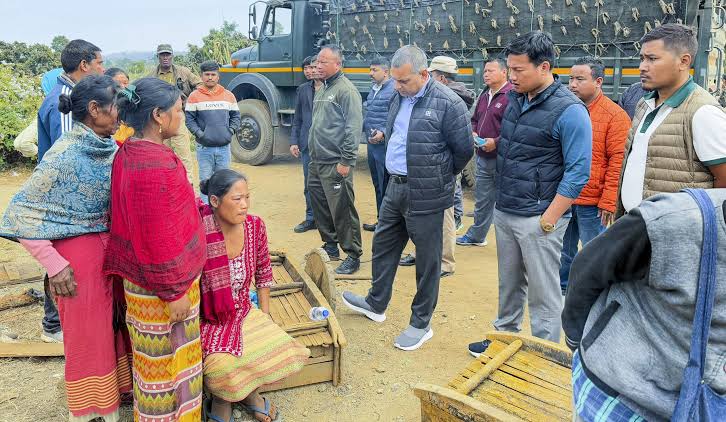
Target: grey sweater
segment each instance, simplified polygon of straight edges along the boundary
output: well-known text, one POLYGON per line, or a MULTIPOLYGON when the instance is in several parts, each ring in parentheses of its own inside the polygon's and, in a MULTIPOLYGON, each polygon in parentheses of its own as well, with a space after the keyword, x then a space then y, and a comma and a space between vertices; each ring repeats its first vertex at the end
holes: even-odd
MULTIPOLYGON (((619 220, 603 234, 586 245, 573 262, 562 320, 568 346, 579 349, 585 371, 591 381, 650 421, 668 420, 673 411, 678 397, 689 352, 703 235, 703 225, 699 208, 687 193, 654 195, 619 220)), ((705 381, 719 394, 726 393, 726 253, 720 253, 717 260, 717 284, 705 368, 705 381)), ((726 189, 707 190, 713 202, 719 226, 718 251, 726 251, 726 189)))

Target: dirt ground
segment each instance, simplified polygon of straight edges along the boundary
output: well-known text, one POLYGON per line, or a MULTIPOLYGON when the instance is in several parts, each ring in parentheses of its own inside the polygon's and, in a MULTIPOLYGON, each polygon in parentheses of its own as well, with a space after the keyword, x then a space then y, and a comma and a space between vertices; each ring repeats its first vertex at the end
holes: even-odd
MULTIPOLYGON (((269 394, 286 421, 420 421, 419 403, 411 388, 418 383, 443 385, 472 359, 467 352, 468 343, 481 339, 485 332, 491 329, 497 306, 497 266, 494 236, 490 231, 488 247, 456 247, 456 275, 442 279, 438 304, 432 323, 435 336, 419 350, 406 352, 393 348, 393 340, 408 324, 411 300, 415 292, 415 271, 413 267, 399 267, 392 301, 388 309, 386 323, 377 324, 340 306, 336 314, 350 345, 343 352, 343 382, 336 387, 329 383, 296 388, 269 394)), ((297 235, 291 229, 304 218, 302 168, 298 161, 287 157, 280 157, 260 168, 235 163, 234 168, 249 175, 252 198, 250 212, 261 216, 266 221, 271 248, 285 250, 301 262, 307 251, 322 245, 317 231, 297 235)), ((0 421, 64 421, 67 414, 59 386, 63 379, 63 358, 45 359, 0 359, 0 421)), ((25 339, 37 340, 41 330, 42 304, 0 313, 0 324, 12 328, 25 339)), ((375 222, 375 200, 363 145, 355 171, 356 204, 362 222, 375 222)), ((0 211, 4 211, 12 195, 30 174, 26 170, 0 172, 0 211)), ((20 246, 0 239, 0 263, 20 259, 31 259, 20 246)), ((370 273, 372 233, 363 231, 364 252, 361 272, 370 273)), ((365 295, 369 282, 338 282, 337 291, 347 290, 365 295)), ((472 191, 465 191, 465 211, 473 211, 472 191)), ((466 228, 472 223, 472 217, 463 217, 466 228)), ((0 289, 0 294, 15 293, 11 288, 0 289)), ((240 420, 249 420, 244 414, 240 420)), ((43 290, 39 284, 33 287, 43 290)))

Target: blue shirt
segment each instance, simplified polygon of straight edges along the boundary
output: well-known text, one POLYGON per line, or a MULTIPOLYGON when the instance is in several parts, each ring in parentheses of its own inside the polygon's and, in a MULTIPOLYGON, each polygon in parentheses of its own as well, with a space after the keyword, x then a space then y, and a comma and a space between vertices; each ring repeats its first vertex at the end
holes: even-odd
POLYGON ((58 110, 59 98, 60 94, 70 95, 74 86, 62 75, 57 78, 57 82, 43 102, 38 112, 38 163, 40 163, 45 153, 49 150, 56 140, 60 138, 62 134, 72 129, 72 113, 64 114, 58 110))
POLYGON ((415 104, 423 95, 431 79, 429 78, 418 93, 412 97, 403 97, 400 101, 400 107, 393 126, 392 133, 387 144, 386 151, 386 168, 389 174, 407 176, 407 159, 406 154, 409 125, 413 108, 415 104))
MULTIPOLYGON (((573 104, 563 111, 553 128, 553 138, 560 140, 564 162, 564 175, 558 186, 557 193, 571 199, 576 199, 589 180, 592 156, 592 129, 589 114, 586 107, 581 104, 573 104)), ((523 102, 522 111, 528 110, 530 104, 526 95, 523 102)))

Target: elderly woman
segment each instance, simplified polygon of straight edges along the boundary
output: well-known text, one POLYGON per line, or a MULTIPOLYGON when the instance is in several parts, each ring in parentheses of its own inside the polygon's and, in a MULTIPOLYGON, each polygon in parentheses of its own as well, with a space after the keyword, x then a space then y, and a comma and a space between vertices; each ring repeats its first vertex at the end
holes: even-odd
POLYGON ((80 81, 69 96, 61 95, 59 108, 62 113, 72 113, 74 123, 71 131, 67 132, 52 146, 26 183, 12 199, 0 224, 0 236, 18 240, 45 268, 48 274, 50 289, 57 303, 64 333, 65 381, 70 421, 88 421, 101 416, 106 422, 119 420, 120 393, 131 391, 131 375, 127 333, 123 324, 123 292, 116 289, 102 271, 105 246, 108 240, 108 216, 112 161, 117 148, 111 136, 117 128, 117 112, 115 101, 117 84, 108 76, 88 76, 80 81))
POLYGON ((201 184, 202 193, 209 195, 210 205, 200 204, 207 244, 207 259, 201 280, 202 310, 202 343, 204 354, 204 382, 213 399, 207 410, 208 421, 221 422, 233 421, 231 403, 242 401, 260 422, 278 421, 278 412, 267 399, 260 396, 256 390, 261 386, 278 381, 301 370, 310 351, 302 346, 273 322, 269 316, 270 286, 273 280, 265 226, 261 218, 247 213, 250 199, 247 178, 232 170, 219 170, 201 184), (250 289, 258 291, 259 310, 250 301, 250 289))
POLYGON ((201 420, 202 380, 202 353, 199 337, 199 278, 206 258, 204 233, 192 188, 188 182, 185 167, 171 149, 163 145, 162 141, 177 135, 183 118, 180 90, 156 78, 142 78, 122 92, 118 100, 119 118, 134 129, 135 136, 123 143, 113 163, 111 190, 111 235, 104 265, 105 273, 122 278, 128 310, 126 318, 132 341, 134 388, 134 420, 157 422, 196 422, 201 420))

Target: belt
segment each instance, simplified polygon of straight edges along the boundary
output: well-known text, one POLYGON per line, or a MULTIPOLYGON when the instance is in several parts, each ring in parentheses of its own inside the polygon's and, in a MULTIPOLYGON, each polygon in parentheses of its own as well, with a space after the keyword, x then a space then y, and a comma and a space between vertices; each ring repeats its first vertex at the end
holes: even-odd
POLYGON ((397 175, 392 174, 391 176, 390 174, 390 179, 393 183, 402 184, 406 184, 407 182, 407 176, 397 175))

